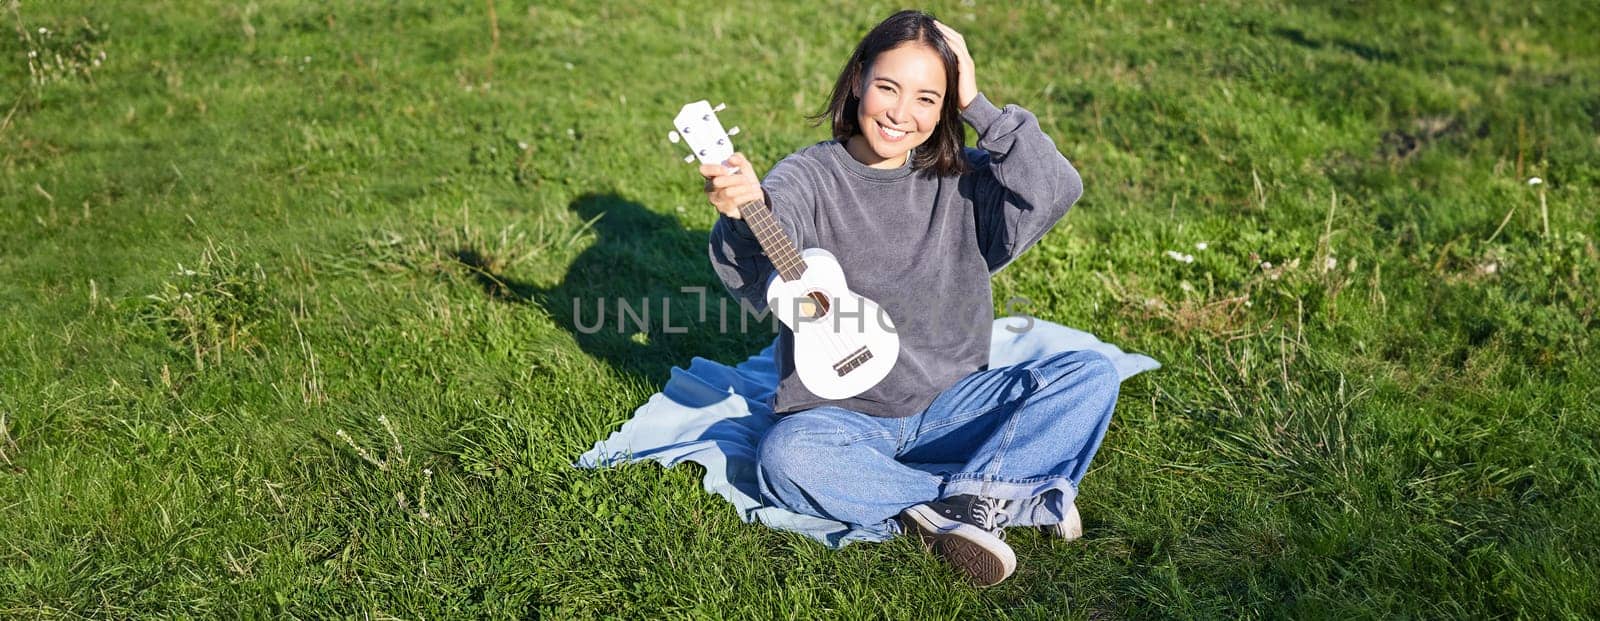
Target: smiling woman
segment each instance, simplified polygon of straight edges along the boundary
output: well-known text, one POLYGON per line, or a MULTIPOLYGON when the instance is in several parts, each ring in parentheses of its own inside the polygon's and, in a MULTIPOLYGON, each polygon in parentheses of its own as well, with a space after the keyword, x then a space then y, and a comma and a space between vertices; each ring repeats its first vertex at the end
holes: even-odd
MULTIPOLYGON (((0 1, 0 425, 0 618, 263 617, 545 618, 956 617, 963 610, 1029 618, 1600 618, 1600 246, 1600 11, 1594 2, 941 2, 982 65, 981 94, 960 115, 978 170, 940 186, 918 178, 931 137, 898 169, 872 168, 849 155, 826 124, 795 134, 827 98, 857 43, 888 14, 799 1, 743 10, 693 2, 494 2, 501 29, 492 89, 482 88, 493 43, 487 0, 0 1), (712 475, 734 476, 758 500, 756 450, 696 467, 574 470, 568 464, 633 410, 690 384, 726 424, 665 420, 710 446, 772 420, 699 370, 746 360, 775 338, 768 323, 685 289, 715 285, 704 254, 716 215, 694 202, 700 186, 654 138, 678 103, 727 96, 744 138, 782 223, 851 262, 850 281, 895 306, 906 342, 942 332, 907 358, 897 394, 922 393, 910 379, 968 362, 963 319, 975 280, 953 270, 931 291, 921 275, 1020 252, 1068 198, 1011 211, 990 177, 1028 198, 1073 189, 1040 135, 1047 132, 1092 188, 1065 221, 995 279, 990 312, 1015 295, 1038 320, 1070 324, 1170 362, 1122 384, 1113 421, 1075 501, 1087 528, 1081 545, 1010 531, 1022 566, 995 591, 938 584, 957 575, 906 539, 829 555, 701 491, 712 475)), ((833 412, 882 430, 770 437, 762 474, 785 503, 821 478, 875 481, 894 469, 857 468, 805 442, 925 440, 946 427, 833 412)), ((779 380, 762 358, 763 397, 779 380)), ((887 398, 852 412, 885 413, 887 398)))
POLYGON ((972 62, 963 38, 951 28, 919 13, 903 12, 886 20, 864 38, 846 63, 834 87, 827 109, 812 120, 830 120, 834 139, 845 144, 851 156, 872 168, 896 168, 915 150, 916 167, 943 175, 957 175, 971 170, 962 151, 966 132, 960 116, 977 94, 972 62))
POLYGON ((939 59, 933 51, 923 46, 903 45, 880 55, 867 74, 857 95, 859 99, 857 125, 863 131, 847 139, 847 149, 853 157, 873 168, 893 169, 903 164, 908 152, 928 139, 940 121, 939 106, 943 99, 942 85, 929 79, 938 76, 939 59))
POLYGON ((1068 540, 1082 534, 1074 502, 1077 486, 1104 436, 1118 393, 1117 373, 1105 358, 1092 352, 1064 352, 998 368, 988 368, 992 299, 989 278, 1042 238, 1082 194, 1078 174, 1029 112, 1017 106, 996 107, 978 92, 971 58, 962 36, 925 13, 905 11, 890 17, 866 34, 843 67, 826 110, 814 119, 831 121, 832 139, 801 150, 780 162, 760 181, 742 154, 728 159, 737 171, 705 164, 708 198, 723 216, 712 229, 709 251, 714 268, 729 290, 760 310, 769 296, 774 264, 738 207, 764 200, 772 215, 753 224, 764 232, 773 221, 799 246, 831 252, 856 293, 875 301, 893 321, 900 352, 892 369, 877 385, 842 399, 814 394, 796 372, 795 335, 785 328, 779 338, 780 379, 772 411, 785 416, 762 438, 757 471, 763 497, 773 506, 886 532, 911 532, 977 585, 995 585, 1015 571, 1016 557, 1000 536, 1004 526, 1041 525, 1068 540), (964 122, 979 132, 978 149, 964 148, 964 122), (908 463, 950 463, 949 469, 931 474, 908 463))

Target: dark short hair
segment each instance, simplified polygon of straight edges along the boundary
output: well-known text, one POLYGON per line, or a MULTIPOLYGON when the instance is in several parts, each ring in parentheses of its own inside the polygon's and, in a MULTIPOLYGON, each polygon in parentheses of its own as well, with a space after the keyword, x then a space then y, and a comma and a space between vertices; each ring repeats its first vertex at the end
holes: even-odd
POLYGON ((958 68, 957 57, 937 27, 933 16, 921 11, 905 10, 894 14, 874 27, 858 44, 839 75, 826 108, 810 118, 818 126, 825 120, 830 121, 833 139, 844 142, 861 131, 856 121, 860 102, 854 91, 866 71, 879 54, 907 43, 921 43, 939 55, 945 69, 946 92, 941 105, 940 119, 928 140, 914 150, 912 169, 940 176, 960 175, 972 169, 964 153, 965 126, 960 116, 958 68))

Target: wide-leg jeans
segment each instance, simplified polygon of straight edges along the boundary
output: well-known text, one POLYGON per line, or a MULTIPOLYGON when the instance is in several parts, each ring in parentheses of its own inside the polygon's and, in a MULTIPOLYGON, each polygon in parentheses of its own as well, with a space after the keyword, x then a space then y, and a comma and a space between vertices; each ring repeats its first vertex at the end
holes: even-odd
POLYGON ((796 512, 894 532, 901 530, 894 518, 905 508, 949 496, 971 494, 1010 501, 1005 520, 1012 526, 1061 522, 1106 432, 1118 393, 1120 379, 1110 360, 1095 351, 1071 351, 973 373, 940 394, 921 414, 901 418, 882 418, 828 405, 783 416, 763 437, 758 452, 758 479, 765 501, 796 512))

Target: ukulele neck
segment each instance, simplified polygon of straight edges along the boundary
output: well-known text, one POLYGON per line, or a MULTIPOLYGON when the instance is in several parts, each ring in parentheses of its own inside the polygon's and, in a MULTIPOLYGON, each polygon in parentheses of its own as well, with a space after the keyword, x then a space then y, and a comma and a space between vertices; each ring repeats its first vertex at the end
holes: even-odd
POLYGON ((771 209, 762 201, 753 201, 740 207, 741 215, 756 236, 767 257, 778 271, 780 277, 785 281, 795 281, 805 272, 806 266, 792 241, 779 226, 771 209))

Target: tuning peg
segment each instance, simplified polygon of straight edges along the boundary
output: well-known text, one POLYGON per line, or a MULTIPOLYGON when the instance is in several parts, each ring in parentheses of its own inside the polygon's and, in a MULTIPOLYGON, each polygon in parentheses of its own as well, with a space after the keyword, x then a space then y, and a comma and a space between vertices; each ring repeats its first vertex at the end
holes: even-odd
POLYGON ((680 135, 675 131, 668 131, 668 138, 669 142, 676 144, 681 140, 680 135))
POLYGON ((738 135, 740 131, 739 127, 735 126, 726 132, 728 136, 738 135))
POLYGON ((726 103, 720 103, 713 108, 713 112, 720 112, 726 108, 726 103))
POLYGON ((695 162, 696 156, 692 153, 684 158, 685 163, 690 163, 695 162))

